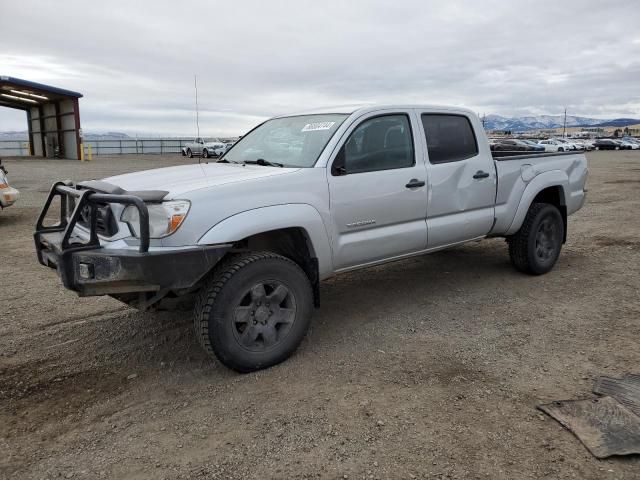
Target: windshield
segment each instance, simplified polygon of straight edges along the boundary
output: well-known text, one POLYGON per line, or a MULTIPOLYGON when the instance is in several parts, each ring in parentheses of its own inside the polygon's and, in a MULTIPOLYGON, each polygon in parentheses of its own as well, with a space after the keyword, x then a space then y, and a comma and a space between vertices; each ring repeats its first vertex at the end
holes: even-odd
POLYGON ((306 115, 278 118, 267 121, 250 132, 236 143, 222 158, 227 161, 237 163, 263 161, 281 164, 286 167, 312 167, 329 140, 348 115, 344 114, 321 114, 317 115, 306 115))

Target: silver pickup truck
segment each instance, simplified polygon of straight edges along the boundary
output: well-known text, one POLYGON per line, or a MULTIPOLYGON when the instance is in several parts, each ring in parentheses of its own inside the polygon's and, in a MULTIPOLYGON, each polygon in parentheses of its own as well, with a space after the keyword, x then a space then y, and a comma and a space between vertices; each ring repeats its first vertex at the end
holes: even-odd
POLYGON ((471 112, 460 108, 416 106, 383 106, 347 109, 336 108, 273 118, 255 127, 216 162, 158 169, 73 184, 55 183, 36 226, 35 241, 39 262, 56 269, 65 286, 83 296, 108 295, 141 309, 174 299, 194 297, 194 328, 203 347, 230 368, 245 372, 267 367, 287 359, 297 347, 307 331, 314 306, 320 307, 319 282, 339 273, 440 250, 486 237, 506 237, 510 259, 517 270, 538 276, 552 270, 567 235, 567 217, 583 206, 588 169, 584 154, 576 153, 515 155, 508 152, 491 152, 480 120, 471 112), (54 223, 47 224, 47 214, 55 197, 60 197, 60 213, 54 223))

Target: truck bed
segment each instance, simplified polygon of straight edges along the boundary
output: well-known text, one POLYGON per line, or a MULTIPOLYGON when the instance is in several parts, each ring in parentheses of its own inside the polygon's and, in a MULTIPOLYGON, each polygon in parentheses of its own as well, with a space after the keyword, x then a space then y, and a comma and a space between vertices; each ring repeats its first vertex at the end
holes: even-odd
POLYGON ((583 152, 551 152, 537 153, 504 151, 506 152, 492 152, 498 181, 497 185, 495 207, 495 223, 490 235, 495 236, 511 235, 515 232, 533 199, 533 195, 541 191, 548 184, 556 185, 560 203, 565 206, 565 215, 570 215, 581 207, 584 201, 584 186, 588 172, 586 158, 583 152))

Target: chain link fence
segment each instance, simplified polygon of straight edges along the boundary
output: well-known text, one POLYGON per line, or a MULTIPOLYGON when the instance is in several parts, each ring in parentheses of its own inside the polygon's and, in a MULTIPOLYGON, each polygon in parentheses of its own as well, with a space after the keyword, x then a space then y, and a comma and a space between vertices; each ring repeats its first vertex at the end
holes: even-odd
MULTIPOLYGON (((87 157, 90 148, 93 155, 116 155, 135 154, 139 155, 148 154, 179 154, 187 143, 193 142, 193 138, 173 138, 165 139, 161 138, 159 139, 131 139, 97 140, 85 139, 83 143, 85 158, 87 157)), ((18 140, 0 140, 0 157, 5 156, 29 156, 29 142, 18 140)))

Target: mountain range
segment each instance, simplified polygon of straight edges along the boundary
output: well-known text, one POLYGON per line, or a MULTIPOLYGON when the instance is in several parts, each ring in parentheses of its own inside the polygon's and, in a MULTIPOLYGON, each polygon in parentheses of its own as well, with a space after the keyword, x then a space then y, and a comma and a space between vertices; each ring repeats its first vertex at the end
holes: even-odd
MULTIPOLYGON (((543 129, 562 128, 564 123, 564 115, 546 115, 515 117, 507 117, 491 114, 493 115, 487 115, 484 119, 485 130, 501 130, 524 131, 538 129, 543 129)), ((566 116, 566 127, 622 127, 636 124, 640 124, 640 119, 624 118, 611 119, 609 120, 575 116, 566 116)))

